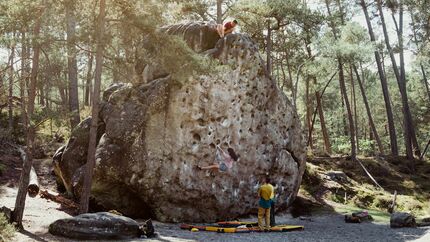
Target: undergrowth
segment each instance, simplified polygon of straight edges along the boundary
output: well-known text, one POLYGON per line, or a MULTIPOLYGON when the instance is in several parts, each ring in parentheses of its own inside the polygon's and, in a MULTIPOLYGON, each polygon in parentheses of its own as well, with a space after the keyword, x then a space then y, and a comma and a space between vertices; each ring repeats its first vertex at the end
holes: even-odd
POLYGON ((384 189, 378 188, 364 172, 357 162, 340 157, 330 158, 314 157, 307 165, 303 178, 301 189, 301 193, 307 196, 309 195, 314 197, 319 196, 323 199, 336 203, 334 210, 338 210, 337 206, 344 207, 340 210, 345 210, 345 206, 351 209, 365 209, 370 211, 379 212, 379 216, 386 214, 392 203, 394 190, 397 192, 396 204, 395 211, 409 212, 417 216, 428 216, 430 211, 429 209, 430 187, 428 178, 430 175, 430 163, 423 161, 410 161, 400 157, 373 158, 365 157, 359 158, 365 166, 384 189), (331 171, 342 171, 347 176, 347 180, 343 181, 330 179, 326 174, 331 171))
POLYGON ((8 222, 4 214, 2 213, 0 213, 0 240, 1 242, 6 241, 11 241, 12 237, 13 238, 15 231, 15 229, 13 225, 9 223, 8 222))

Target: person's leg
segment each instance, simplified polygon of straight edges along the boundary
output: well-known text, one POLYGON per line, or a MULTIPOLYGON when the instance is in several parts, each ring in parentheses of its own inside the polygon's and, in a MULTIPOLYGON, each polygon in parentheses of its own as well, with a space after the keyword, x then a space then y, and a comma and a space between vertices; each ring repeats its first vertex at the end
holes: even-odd
POLYGON ((218 170, 219 168, 219 164, 216 164, 207 166, 204 167, 198 166, 199 169, 204 170, 212 170, 210 169, 214 170, 218 170))
POLYGON ((270 211, 271 209, 269 208, 267 209, 265 209, 265 221, 266 229, 270 229, 270 211))
POLYGON ((275 226, 275 202, 273 201, 271 202, 270 217, 270 225, 271 227, 275 226))
POLYGON ((258 209, 258 225, 261 230, 264 229, 262 222, 263 224, 263 218, 265 210, 264 208, 260 207, 258 209))

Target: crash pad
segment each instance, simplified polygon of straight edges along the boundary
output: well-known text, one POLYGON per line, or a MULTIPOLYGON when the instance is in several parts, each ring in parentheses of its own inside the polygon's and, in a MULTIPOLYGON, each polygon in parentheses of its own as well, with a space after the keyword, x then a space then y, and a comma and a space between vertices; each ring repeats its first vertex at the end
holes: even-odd
MULTIPOLYGON (((250 223, 246 224, 239 224, 235 227, 211 226, 213 225, 201 225, 181 224, 180 229, 190 230, 194 228, 198 229, 198 231, 206 231, 224 233, 237 233, 258 232, 285 232, 299 230, 303 230, 305 226, 297 225, 280 225, 274 226, 269 229, 265 229, 261 230, 258 226, 258 224, 255 226, 250 226, 250 224, 253 225, 257 223, 250 223)), ((232 225, 234 224, 229 224, 232 225)))

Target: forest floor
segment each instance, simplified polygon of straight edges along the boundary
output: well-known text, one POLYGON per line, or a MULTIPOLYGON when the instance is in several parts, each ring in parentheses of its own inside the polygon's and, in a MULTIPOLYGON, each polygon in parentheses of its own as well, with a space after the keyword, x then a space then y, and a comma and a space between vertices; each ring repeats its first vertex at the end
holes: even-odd
MULTIPOLYGON (((284 212, 277 214, 277 223, 283 224, 305 225, 305 230, 285 233, 259 233, 237 234, 224 234, 209 232, 192 232, 180 229, 178 224, 162 223, 154 220, 154 224, 158 237, 151 239, 140 239, 144 241, 275 241, 425 241, 430 241, 430 227, 393 229, 389 228, 389 214, 384 211, 387 205, 385 200, 391 201, 391 193, 396 189, 399 195, 399 209, 412 212, 418 216, 425 216, 428 208, 429 182, 426 177, 430 171, 429 164, 416 161, 414 169, 419 170, 422 175, 418 176, 410 169, 406 170, 405 166, 410 166, 404 161, 393 161, 389 159, 364 158, 363 163, 386 191, 376 189, 360 167, 345 158, 315 158, 308 162, 299 197, 288 213, 284 212), (344 215, 361 209, 367 209, 376 220, 359 224, 344 223, 344 215), (327 171, 340 171, 344 170, 348 180, 334 180, 327 177, 327 171), (295 215, 300 217, 293 218, 291 214, 295 215), (346 192, 347 201, 344 202, 346 192)), ((24 231, 16 233, 12 241, 72 241, 51 235, 48 231, 49 224, 58 219, 72 217, 71 211, 65 211, 61 205, 52 201, 37 196, 27 198, 25 212, 23 221, 24 231)), ((19 156, 14 155, 0 154, 0 162, 3 166, 0 175, 0 205, 13 208, 17 191, 17 185, 21 168, 19 156)), ((48 190, 51 194, 56 194, 56 186, 50 158, 34 160, 34 165, 40 180, 41 190, 48 190)), ((256 217, 246 217, 243 221, 256 221, 256 217)))

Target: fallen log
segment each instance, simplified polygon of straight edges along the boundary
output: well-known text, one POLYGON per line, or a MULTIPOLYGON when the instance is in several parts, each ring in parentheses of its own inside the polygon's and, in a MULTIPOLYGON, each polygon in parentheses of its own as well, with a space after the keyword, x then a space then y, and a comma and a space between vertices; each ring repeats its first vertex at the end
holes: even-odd
MULTIPOLYGON (((40 189, 38 179, 37 173, 32 165, 30 172, 29 179, 29 184, 27 188, 28 194, 30 197, 34 197, 38 195, 40 189)), ((18 147, 17 148, 21 157, 22 162, 23 160, 23 165, 26 161, 27 163, 27 155, 25 151, 22 148, 18 147)))
POLYGON ((51 194, 46 190, 44 190, 40 192, 40 197, 43 198, 48 199, 65 206, 72 209, 78 209, 78 204, 72 200, 69 199, 62 196, 63 195, 57 195, 51 194))

